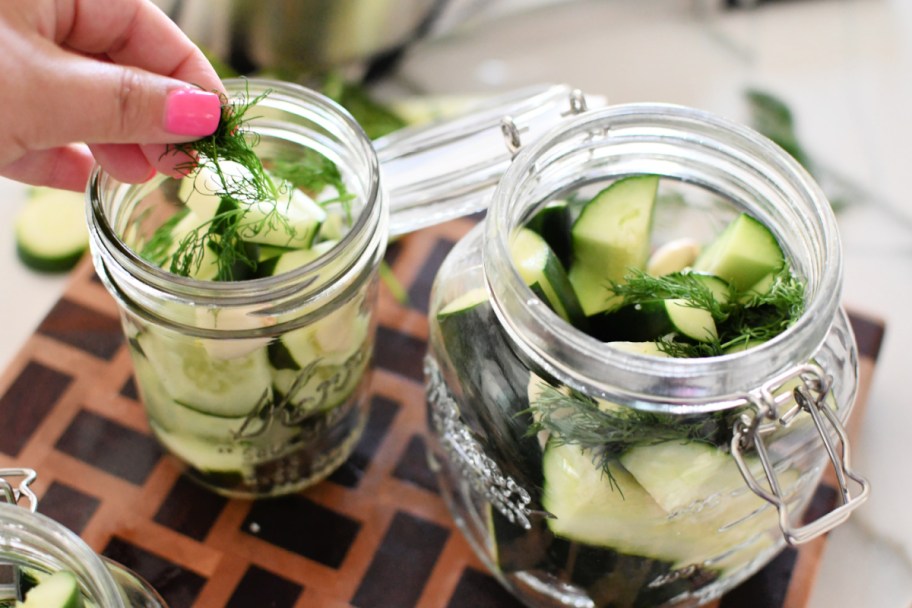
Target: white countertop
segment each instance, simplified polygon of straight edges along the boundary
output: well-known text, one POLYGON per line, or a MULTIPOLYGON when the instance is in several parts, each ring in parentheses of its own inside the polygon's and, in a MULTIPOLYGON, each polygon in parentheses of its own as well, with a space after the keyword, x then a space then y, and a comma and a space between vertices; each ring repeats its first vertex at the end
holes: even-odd
MULTIPOLYGON (((814 158, 863 186, 874 196, 839 212, 845 252, 845 304, 886 320, 887 330, 860 438, 854 447, 857 468, 872 480, 872 498, 847 523, 832 534, 810 604, 811 608, 860 606, 908 608, 912 602, 912 488, 905 460, 912 457, 907 436, 912 424, 912 412, 903 384, 910 367, 901 346, 912 342, 912 325, 905 316, 912 297, 912 199, 905 190, 912 136, 912 3, 907 0, 772 0, 749 10, 720 11, 721 0, 599 0, 556 3, 508 0, 481 11, 479 2, 463 2, 479 11, 466 23, 414 47, 394 78, 394 88, 432 94, 479 94, 539 82, 564 82, 615 101, 666 101, 701 107, 745 120, 741 94, 746 86, 762 87, 782 97, 794 111, 801 140, 814 158)), ((26 194, 23 186, 0 178, 0 274, 6 283, 0 302, 0 369, 4 368, 62 292, 67 276, 46 277, 26 270, 15 257, 12 221, 26 194)))

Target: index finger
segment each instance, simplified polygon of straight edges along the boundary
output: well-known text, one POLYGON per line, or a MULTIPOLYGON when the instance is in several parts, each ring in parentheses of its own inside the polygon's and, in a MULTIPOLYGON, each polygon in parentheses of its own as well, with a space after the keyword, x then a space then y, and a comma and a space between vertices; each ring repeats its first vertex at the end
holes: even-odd
POLYGON ((206 90, 224 91, 218 76, 200 49, 156 6, 148 0, 58 0, 55 41, 81 52, 98 55, 102 54, 119 64, 132 66, 197 85, 206 90))

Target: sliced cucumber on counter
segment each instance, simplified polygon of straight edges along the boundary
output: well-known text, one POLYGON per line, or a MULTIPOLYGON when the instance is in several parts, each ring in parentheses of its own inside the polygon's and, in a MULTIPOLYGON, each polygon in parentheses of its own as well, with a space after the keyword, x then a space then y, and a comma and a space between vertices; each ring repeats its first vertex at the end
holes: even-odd
POLYGON ((573 262, 569 272, 569 278, 575 289, 585 314, 589 315, 613 309, 622 304, 611 290, 611 281, 622 283, 630 270, 643 268, 649 256, 652 221, 659 178, 654 175, 641 175, 618 180, 602 191, 584 206, 572 229, 573 262))
POLYGON ((15 237, 17 253, 21 261, 32 269, 47 272, 64 272, 74 267, 88 249, 89 239, 86 225, 85 194, 48 188, 36 188, 31 193, 29 199, 18 213, 15 222, 15 237))

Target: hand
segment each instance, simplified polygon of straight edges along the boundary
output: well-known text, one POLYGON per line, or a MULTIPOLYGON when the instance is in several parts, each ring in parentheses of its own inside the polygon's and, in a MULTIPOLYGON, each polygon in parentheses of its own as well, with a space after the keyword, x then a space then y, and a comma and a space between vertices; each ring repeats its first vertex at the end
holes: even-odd
POLYGON ((0 175, 29 183, 79 190, 84 188, 95 161, 119 181, 138 183, 150 179, 156 170, 173 173, 177 159, 164 157, 164 144, 191 141, 216 130, 221 102, 215 91, 223 91, 220 81, 201 51, 150 0, 0 0, 0 71, 3 75, 0 100, 3 122, 0 132, 0 175))

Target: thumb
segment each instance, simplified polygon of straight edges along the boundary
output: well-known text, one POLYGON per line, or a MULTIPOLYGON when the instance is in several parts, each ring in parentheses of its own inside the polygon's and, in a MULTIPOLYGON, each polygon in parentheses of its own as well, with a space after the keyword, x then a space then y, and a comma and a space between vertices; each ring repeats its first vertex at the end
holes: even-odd
POLYGON ((190 141, 212 133, 217 127, 221 110, 221 98, 217 93, 206 91, 182 81, 146 71, 135 67, 110 63, 73 54, 57 56, 57 61, 65 65, 53 65, 37 73, 43 82, 30 90, 49 92, 34 103, 31 112, 38 112, 36 130, 27 141, 37 148, 51 147, 75 141, 82 141, 90 144, 127 143, 150 144, 190 141))

